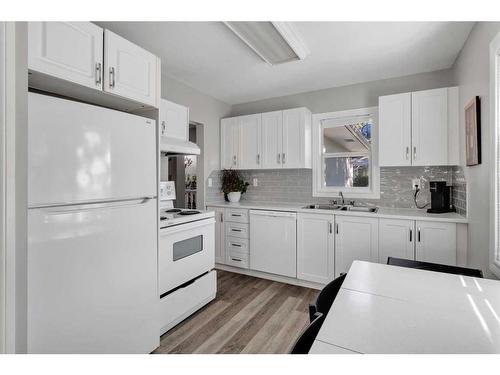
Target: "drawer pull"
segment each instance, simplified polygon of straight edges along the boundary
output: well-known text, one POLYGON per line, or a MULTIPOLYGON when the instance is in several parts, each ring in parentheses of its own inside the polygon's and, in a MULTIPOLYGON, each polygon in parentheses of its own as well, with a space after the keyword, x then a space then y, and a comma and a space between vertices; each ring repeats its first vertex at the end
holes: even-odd
POLYGON ((236 232, 242 232, 242 230, 240 229, 236 229, 232 228, 231 231, 236 232))
POLYGON ((243 260, 235 258, 231 258, 232 262, 233 261, 241 262, 243 260))
POLYGON ((231 243, 231 246, 238 247, 240 247, 241 249, 242 245, 234 243, 231 243))
POLYGON ((243 215, 239 214, 231 214, 231 216, 236 217, 240 217, 243 215))

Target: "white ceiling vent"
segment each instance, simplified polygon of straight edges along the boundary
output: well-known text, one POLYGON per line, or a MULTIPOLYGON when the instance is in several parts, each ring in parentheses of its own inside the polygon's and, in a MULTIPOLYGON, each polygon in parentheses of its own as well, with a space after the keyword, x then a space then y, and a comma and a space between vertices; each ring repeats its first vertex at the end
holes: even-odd
POLYGON ((292 61, 305 59, 310 52, 293 24, 289 22, 224 22, 224 24, 240 38, 245 43, 261 58, 266 62, 272 65, 280 64, 292 61))

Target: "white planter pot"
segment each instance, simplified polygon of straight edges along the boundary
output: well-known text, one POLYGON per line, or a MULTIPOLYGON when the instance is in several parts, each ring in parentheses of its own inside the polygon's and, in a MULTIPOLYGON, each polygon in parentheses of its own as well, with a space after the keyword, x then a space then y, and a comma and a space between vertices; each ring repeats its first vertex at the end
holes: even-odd
POLYGON ((228 193, 228 198, 230 202, 235 203, 240 201, 241 196, 241 192, 232 192, 228 193))

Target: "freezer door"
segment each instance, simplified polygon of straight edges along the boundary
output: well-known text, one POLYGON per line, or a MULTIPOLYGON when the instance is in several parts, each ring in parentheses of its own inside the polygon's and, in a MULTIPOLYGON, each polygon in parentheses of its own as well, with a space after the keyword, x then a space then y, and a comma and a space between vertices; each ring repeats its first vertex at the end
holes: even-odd
POLYGON ((30 207, 72 203, 152 196, 156 196, 156 159, 155 122, 149 119, 109 109, 34 93, 29 93, 29 112, 28 135, 29 148, 28 169, 28 195, 30 207))
POLYGON ((28 239, 28 353, 149 353, 159 345, 159 327, 158 316, 159 300, 157 290, 157 234, 156 201, 152 199, 117 203, 111 206, 102 204, 53 208, 30 209, 28 215, 29 234, 28 239))

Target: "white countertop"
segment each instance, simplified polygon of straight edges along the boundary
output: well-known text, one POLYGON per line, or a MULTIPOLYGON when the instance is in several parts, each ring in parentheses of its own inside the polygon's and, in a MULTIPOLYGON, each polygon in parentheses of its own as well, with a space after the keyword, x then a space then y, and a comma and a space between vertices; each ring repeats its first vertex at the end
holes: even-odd
POLYGON ((362 216, 384 218, 432 221, 462 223, 467 223, 467 218, 455 213, 431 214, 426 212, 426 210, 411 209, 389 208, 380 207, 376 213, 364 212, 355 212, 336 210, 312 209, 303 208, 308 204, 291 203, 255 202, 253 201, 241 201, 237 203, 221 202, 206 203, 210 207, 216 207, 239 208, 250 209, 271 210, 310 213, 326 213, 340 215, 362 216))
POLYGON ((346 351, 364 353, 500 353, 500 281, 475 278, 359 261, 354 261, 343 284, 321 328, 311 353, 340 353, 346 351))

